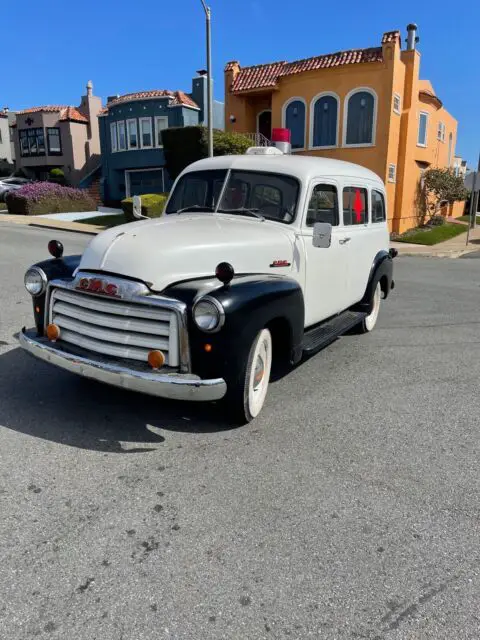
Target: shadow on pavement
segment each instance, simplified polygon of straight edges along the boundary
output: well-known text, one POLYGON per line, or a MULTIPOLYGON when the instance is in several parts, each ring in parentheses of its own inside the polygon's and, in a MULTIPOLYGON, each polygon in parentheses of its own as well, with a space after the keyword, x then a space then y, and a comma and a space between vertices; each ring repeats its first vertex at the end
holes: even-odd
POLYGON ((165 441, 165 437, 159 434, 158 430, 200 433, 223 431, 232 427, 226 420, 221 407, 212 403, 192 403, 168 401, 104 385, 66 372, 36 360, 24 353, 19 347, 0 356, 0 425, 24 434, 76 447, 104 452, 133 453, 153 451, 165 441), (123 448, 121 442, 136 445, 128 449, 123 448))

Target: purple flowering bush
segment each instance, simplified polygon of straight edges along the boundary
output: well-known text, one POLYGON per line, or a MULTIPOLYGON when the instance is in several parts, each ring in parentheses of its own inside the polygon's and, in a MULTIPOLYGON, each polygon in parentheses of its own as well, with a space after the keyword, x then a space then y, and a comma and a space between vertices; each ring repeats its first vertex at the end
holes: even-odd
POLYGON ((27 184, 19 189, 8 193, 5 198, 9 213, 13 214, 32 215, 39 215, 53 213, 96 211, 97 207, 95 202, 85 190, 68 187, 53 183, 47 182, 35 182, 27 184))

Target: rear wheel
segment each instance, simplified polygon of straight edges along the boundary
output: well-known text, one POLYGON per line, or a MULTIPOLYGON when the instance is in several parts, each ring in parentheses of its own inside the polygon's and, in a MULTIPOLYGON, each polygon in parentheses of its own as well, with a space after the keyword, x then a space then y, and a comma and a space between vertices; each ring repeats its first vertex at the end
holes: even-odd
POLYGON ((258 416, 264 404, 268 389, 272 362, 272 337, 269 329, 262 329, 257 335, 251 346, 243 373, 229 389, 227 397, 230 412, 233 412, 235 418, 243 424, 248 423, 258 416))
POLYGON ((372 308, 370 314, 365 317, 362 322, 359 326, 359 333, 367 333, 372 331, 376 325, 378 318, 380 308, 382 293, 380 282, 378 282, 373 294, 372 301, 372 308))

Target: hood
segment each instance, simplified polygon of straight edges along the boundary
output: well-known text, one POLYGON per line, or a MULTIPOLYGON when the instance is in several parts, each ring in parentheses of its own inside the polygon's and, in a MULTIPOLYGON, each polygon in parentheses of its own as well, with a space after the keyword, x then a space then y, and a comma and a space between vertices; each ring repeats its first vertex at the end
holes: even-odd
POLYGON ((236 273, 274 273, 278 275, 290 272, 293 259, 294 234, 292 229, 279 223, 223 214, 195 214, 167 215, 159 219, 137 222, 107 230, 94 238, 83 254, 78 270, 98 270, 131 277, 144 281, 154 290, 159 291, 176 282, 193 278, 212 276, 218 263, 226 261, 232 264, 236 273), (285 261, 289 266, 270 267, 276 261, 285 261))

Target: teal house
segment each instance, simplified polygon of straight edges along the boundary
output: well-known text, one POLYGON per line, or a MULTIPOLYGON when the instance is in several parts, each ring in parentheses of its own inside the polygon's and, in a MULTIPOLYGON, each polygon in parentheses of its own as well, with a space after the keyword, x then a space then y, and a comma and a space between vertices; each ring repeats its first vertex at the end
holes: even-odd
MULTIPOLYGON (((114 204, 126 197, 148 193, 168 192, 172 182, 166 170, 161 135, 162 130, 169 127, 179 127, 195 125, 207 125, 207 77, 205 71, 199 71, 197 76, 192 81, 192 90, 190 94, 182 91, 153 90, 108 97, 106 107, 99 113, 99 125, 101 156, 101 165, 100 190, 103 201, 108 204, 114 204)), ((224 129, 224 103, 213 101, 213 127, 220 129, 224 129)))

